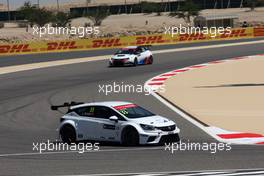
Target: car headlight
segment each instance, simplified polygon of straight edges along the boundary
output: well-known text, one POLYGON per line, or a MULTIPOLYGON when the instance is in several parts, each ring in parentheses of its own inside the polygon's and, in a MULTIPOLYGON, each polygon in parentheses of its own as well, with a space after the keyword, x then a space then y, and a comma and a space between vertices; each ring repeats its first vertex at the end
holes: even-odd
POLYGON ((141 128, 144 130, 150 131, 155 130, 155 127, 150 125, 140 124, 141 128))

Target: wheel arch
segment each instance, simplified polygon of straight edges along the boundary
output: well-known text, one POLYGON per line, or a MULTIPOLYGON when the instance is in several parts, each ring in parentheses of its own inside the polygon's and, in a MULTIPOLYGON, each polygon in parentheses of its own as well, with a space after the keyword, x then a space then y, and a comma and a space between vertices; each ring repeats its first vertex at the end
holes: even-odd
POLYGON ((137 131, 137 132, 140 137, 140 129, 137 125, 131 124, 126 124, 122 129, 120 135, 121 133, 120 138, 121 143, 122 141, 125 130, 129 129, 130 128, 131 128, 137 131))
POLYGON ((62 128, 68 125, 69 126, 70 126, 74 129, 76 134, 77 134, 77 128, 75 122, 71 120, 66 120, 64 121, 60 124, 59 131, 60 134, 62 128))

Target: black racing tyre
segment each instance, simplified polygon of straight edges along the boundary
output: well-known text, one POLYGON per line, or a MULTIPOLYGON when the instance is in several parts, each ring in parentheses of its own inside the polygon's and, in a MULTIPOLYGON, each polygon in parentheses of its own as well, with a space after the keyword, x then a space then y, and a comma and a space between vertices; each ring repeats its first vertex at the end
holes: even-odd
POLYGON ((137 131, 134 127, 126 127, 123 132, 122 135, 122 144, 126 146, 135 146, 139 145, 139 135, 137 131))
POLYGON ((64 143, 70 144, 72 143, 76 143, 76 133, 74 128, 70 125, 66 125, 62 127, 60 131, 60 135, 63 142, 64 143))
POLYGON ((154 60, 153 61, 153 56, 150 56, 149 60, 149 64, 153 64, 154 60))
POLYGON ((176 134, 174 139, 173 142, 179 143, 180 142, 180 138, 179 134, 176 134))
POLYGON ((109 67, 114 67, 114 63, 113 65, 110 61, 109 63, 109 67))
POLYGON ((137 66, 138 65, 138 61, 136 57, 134 60, 133 66, 137 66))

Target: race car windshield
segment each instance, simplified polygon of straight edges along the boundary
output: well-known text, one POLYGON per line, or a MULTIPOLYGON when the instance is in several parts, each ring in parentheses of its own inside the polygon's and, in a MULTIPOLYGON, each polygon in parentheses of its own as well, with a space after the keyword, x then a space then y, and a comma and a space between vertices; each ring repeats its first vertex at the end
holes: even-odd
POLYGON ((122 50, 118 50, 115 54, 134 54, 135 52, 135 50, 133 49, 120 49, 122 50))
POLYGON ((152 113, 145 109, 134 104, 128 104, 130 105, 115 106, 114 108, 117 110, 122 114, 128 118, 138 118, 151 116, 156 115, 152 113))

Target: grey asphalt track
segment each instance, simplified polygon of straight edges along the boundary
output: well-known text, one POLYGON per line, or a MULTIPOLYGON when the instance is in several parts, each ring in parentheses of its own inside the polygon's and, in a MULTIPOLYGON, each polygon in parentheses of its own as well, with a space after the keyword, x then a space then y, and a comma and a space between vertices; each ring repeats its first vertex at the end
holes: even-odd
MULTIPOLYGON (((56 129, 59 123, 60 113, 50 111, 50 104, 56 104, 68 101, 88 101, 123 100, 137 103, 156 113, 170 118, 176 121, 181 130, 182 140, 186 142, 216 142, 212 138, 169 109, 158 101, 154 97, 136 93, 113 93, 107 96, 98 92, 98 85, 104 85, 116 83, 123 84, 134 84, 143 85, 145 81, 156 75, 170 70, 201 63, 222 59, 247 55, 259 54, 263 53, 264 44, 252 44, 248 45, 238 46, 159 54, 155 54, 155 64, 146 66, 107 68, 107 61, 99 61, 55 67, 9 74, 0 75, 1 82, 0 87, 0 175, 62 175, 106 173, 151 172, 184 171, 201 170, 264 168, 264 153, 263 146, 232 146, 231 152, 219 151, 213 155, 207 151, 178 151, 172 154, 161 147, 136 147, 132 148, 109 144, 101 146, 99 152, 89 152, 81 154, 75 153, 59 153, 36 155, 27 154, 32 152, 32 143, 51 141, 55 141, 57 137, 56 129), (17 153, 22 155, 3 155, 17 153)), ((71 55, 77 57, 84 56, 83 52, 77 52, 71 55)), ((97 51, 90 55, 98 55, 104 51, 97 51)), ((17 58, 12 65, 21 63, 17 58)), ((34 55, 36 59, 44 56, 34 55)), ((23 56, 23 58, 32 58, 33 56, 23 56)), ((85 56, 90 56, 89 52, 85 52, 85 56)))

